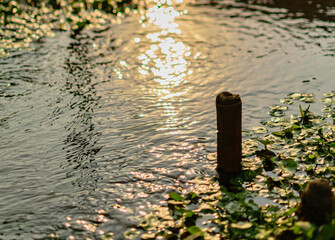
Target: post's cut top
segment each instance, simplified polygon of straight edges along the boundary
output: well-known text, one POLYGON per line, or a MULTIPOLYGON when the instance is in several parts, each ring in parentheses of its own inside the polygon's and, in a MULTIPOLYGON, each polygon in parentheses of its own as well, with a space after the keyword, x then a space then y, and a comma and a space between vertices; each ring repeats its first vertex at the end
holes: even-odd
POLYGON ((218 94, 216 98, 216 104, 221 105, 230 105, 235 104, 241 102, 240 96, 237 94, 233 94, 229 92, 225 91, 218 94))

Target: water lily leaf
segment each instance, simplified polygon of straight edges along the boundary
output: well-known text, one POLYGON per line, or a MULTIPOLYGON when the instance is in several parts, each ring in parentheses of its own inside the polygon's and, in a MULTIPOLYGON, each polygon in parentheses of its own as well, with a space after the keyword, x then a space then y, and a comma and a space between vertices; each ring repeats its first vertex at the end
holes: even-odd
POLYGON ((181 216, 183 213, 187 213, 190 211, 184 208, 185 207, 175 206, 175 210, 174 208, 175 212, 175 213, 179 213, 181 216))
POLYGON ((128 230, 129 231, 124 232, 124 235, 125 239, 135 239, 140 233, 141 232, 135 229, 136 228, 132 228, 128 230))
POLYGON ((265 145, 272 144, 275 142, 271 140, 267 140, 259 139, 257 137, 257 140, 261 143, 265 145))
POLYGON ((195 226, 190 226, 192 227, 187 228, 187 231, 192 234, 201 233, 202 233, 202 231, 199 227, 195 226))
POLYGON ((324 93, 324 95, 323 93, 324 97, 330 98, 334 96, 335 96, 335 93, 329 92, 331 93, 324 93))
POLYGON ((311 153, 307 155, 306 158, 306 163, 315 163, 316 159, 317 161, 317 155, 315 153, 311 153))
POLYGON ((183 205, 183 202, 170 199, 169 201, 168 199, 168 203, 171 207, 171 205, 179 205, 179 206, 183 205))
POLYGON ((281 138, 284 138, 285 134, 281 132, 272 132, 273 135, 281 138))
POLYGON ((303 221, 300 221, 296 222, 293 228, 294 233, 297 234, 301 233, 302 232, 305 236, 309 237, 306 239, 312 239, 314 231, 315 229, 316 231, 316 226, 310 223, 311 222, 303 221))
POLYGON ((274 212, 278 212, 281 208, 279 206, 273 205, 269 205, 267 208, 268 210, 274 212))
POLYGON ((325 113, 332 113, 333 109, 330 107, 324 107, 323 109, 322 107, 322 112, 325 113))
POLYGON ((114 234, 113 233, 109 233, 107 234, 106 234, 102 236, 101 237, 102 240, 113 240, 114 238, 114 234))
POLYGON ((317 236, 317 239, 319 240, 323 239, 321 240, 329 240, 333 238, 334 235, 335 237, 335 224, 329 224, 331 225, 326 225, 322 226, 317 236))
POLYGON ((290 127, 294 130, 301 130, 301 126, 297 124, 294 124, 290 127))
POLYGON ((265 171, 273 171, 276 166, 278 165, 274 163, 274 158, 266 158, 262 160, 263 167, 265 171))
POLYGON ((231 192, 227 192, 221 199, 222 200, 218 201, 223 203, 231 201, 235 199, 236 198, 236 194, 235 194, 231 192))
POLYGON ((283 98, 279 100, 281 101, 281 102, 285 104, 289 104, 290 105, 294 103, 294 100, 290 98, 283 98))
POLYGON ((211 214, 216 212, 217 211, 213 208, 204 208, 206 209, 202 209, 201 212, 205 214, 211 214))
POLYGON ((302 185, 298 183, 293 183, 292 186, 293 189, 299 192, 301 192, 303 189, 302 185))
POLYGON ((270 230, 267 230, 261 229, 259 233, 256 234, 256 238, 259 239, 268 239, 268 238, 272 232, 271 228, 270 230))
POLYGON ((194 216, 195 214, 196 216, 196 213, 192 211, 190 211, 185 214, 185 218, 190 218, 194 216))
POLYGON ((159 222, 158 218, 156 216, 152 215, 148 214, 150 215, 145 216, 142 220, 139 225, 139 227, 143 227, 142 228, 147 230, 154 229, 157 225, 159 222))
POLYGON ((170 194, 169 192, 169 198, 174 200, 177 201, 183 201, 184 199, 184 197, 183 197, 179 194, 175 192, 171 192, 170 194))
POLYGON ((300 99, 300 100, 305 102, 306 103, 313 103, 317 100, 313 97, 309 97, 307 96, 300 99))
POLYGON ((291 99, 300 99, 302 96, 302 94, 300 93, 292 93, 288 95, 291 99))
POLYGON ((243 180, 241 176, 233 176, 235 177, 231 177, 229 180, 229 183, 236 186, 239 186, 243 184, 243 180))
POLYGON ((185 199, 188 200, 193 200, 199 197, 198 196, 197 194, 193 192, 190 192, 186 194, 185 199))
POLYGON ((325 105, 329 107, 330 106, 332 105, 332 98, 324 98, 319 100, 325 104, 325 105))
POLYGON ((260 126, 262 127, 256 127, 252 129, 255 133, 260 134, 267 133, 268 131, 266 127, 260 126))
POLYGON ((248 222, 239 222, 235 223, 232 223, 231 226, 232 228, 243 229, 248 229, 252 227, 253 225, 252 223, 248 222))
POLYGON ((265 183, 266 183, 267 186, 270 191, 273 189, 275 188, 273 187, 277 187, 281 186, 280 182, 279 181, 275 181, 272 177, 268 177, 265 183))
POLYGON ((311 223, 307 221, 299 221, 295 223, 294 227, 296 228, 296 227, 300 229, 307 230, 311 228, 312 227, 312 223, 311 223))
POLYGON ((287 110, 287 106, 280 105, 276 105, 271 107, 270 108, 269 114, 274 117, 279 117, 285 115, 285 111, 287 110))
POLYGON ((323 143, 326 141, 324 139, 314 138, 313 140, 317 142, 322 144, 323 143))
POLYGON ((288 139, 292 139, 293 137, 294 136, 292 131, 294 130, 291 128, 287 128, 282 131, 280 132, 273 132, 272 134, 275 136, 282 138, 288 139))
POLYGON ((298 166, 296 162, 292 159, 283 159, 282 162, 284 167, 288 169, 288 170, 293 172, 297 170, 297 166, 298 166))
POLYGON ((186 217, 185 217, 184 221, 184 225, 187 227, 191 227, 195 225, 199 215, 195 213, 194 214, 190 213, 186 214, 188 216, 186 217))
POLYGON ((305 169, 306 173, 311 175, 314 174, 314 166, 312 165, 310 166, 305 169))
POLYGON ((231 201, 233 202, 229 202, 225 207, 225 208, 228 212, 232 214, 238 212, 239 212, 243 209, 242 208, 240 203, 236 201, 231 201))
POLYGON ((287 128, 283 130, 285 138, 288 139, 292 139, 293 137, 293 132, 292 134, 293 129, 289 128, 287 128))
POLYGON ((141 235, 141 239, 155 239, 156 234, 154 233, 144 233, 141 235))
POLYGON ((262 149, 264 150, 256 151, 256 156, 260 157, 262 159, 270 159, 276 156, 276 155, 273 151, 266 149, 262 149))
POLYGON ((185 240, 193 240, 199 238, 197 237, 201 237, 205 234, 202 232, 198 232, 196 233, 191 235, 185 238, 185 240))
POLYGON ((285 112, 280 110, 271 110, 267 113, 274 117, 278 117, 286 115, 285 114, 285 112))
POLYGON ((243 170, 240 175, 243 180, 246 181, 252 181, 257 175, 261 173, 262 169, 260 168, 259 167, 256 171, 250 170, 246 169, 248 170, 243 170))

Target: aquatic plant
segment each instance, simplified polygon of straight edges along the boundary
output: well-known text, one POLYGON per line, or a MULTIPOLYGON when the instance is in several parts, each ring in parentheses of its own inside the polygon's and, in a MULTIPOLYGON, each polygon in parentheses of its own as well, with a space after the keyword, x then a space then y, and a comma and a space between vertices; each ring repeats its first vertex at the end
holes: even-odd
MULTIPOLYGON (((228 186, 220 186, 218 177, 199 179, 194 181, 195 186, 193 191, 183 194, 176 192, 169 193, 166 206, 159 206, 151 213, 145 216, 136 228, 131 229, 125 233, 125 238, 132 239, 185 239, 189 240, 198 239, 335 239, 335 220, 334 215, 328 215, 334 211, 334 196, 331 190, 335 182, 335 129, 334 125, 335 117, 334 112, 335 92, 323 94, 328 99, 321 99, 331 111, 324 112, 320 115, 313 115, 310 111, 310 105, 305 109, 299 105, 300 115, 294 115, 290 118, 273 118, 263 123, 265 128, 270 128, 269 133, 265 131, 257 131, 246 136, 243 144, 244 166, 242 172, 238 175, 230 178, 228 186), (323 209, 317 205, 321 202, 328 206, 323 209), (313 218, 313 212, 322 217, 313 218), (298 200, 301 193, 302 201, 298 200)), ((290 105, 296 101, 304 101, 303 94, 292 94, 286 97, 292 101, 285 101, 290 105)), ((286 111, 287 107, 282 107, 280 111, 286 111)))

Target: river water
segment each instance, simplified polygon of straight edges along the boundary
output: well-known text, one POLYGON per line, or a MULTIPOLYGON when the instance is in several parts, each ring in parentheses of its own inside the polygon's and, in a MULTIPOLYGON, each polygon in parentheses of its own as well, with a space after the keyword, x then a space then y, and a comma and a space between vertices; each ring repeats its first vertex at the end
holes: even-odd
MULTIPOLYGON (((334 9, 321 6, 312 21, 309 14, 270 4, 256 5, 231 1, 223 1, 216 5, 202 4, 185 4, 180 1, 169 6, 152 4, 136 15, 124 17, 122 21, 101 32, 85 31, 73 37, 68 31, 33 43, 31 50, 14 51, 8 56, 0 58, 0 221, 0 239, 42 239, 49 238, 72 239, 99 239, 102 235, 113 232, 115 239, 124 239, 123 233, 138 222, 138 217, 146 213, 155 205, 163 204, 166 194, 173 190, 192 189, 192 180, 198 177, 215 175, 215 162, 207 158, 208 154, 216 152, 215 95, 221 91, 229 91, 240 94, 243 102, 243 130, 250 130, 268 117, 269 107, 280 103, 279 99, 293 92, 312 93, 319 97, 325 92, 335 90, 335 24, 329 17, 334 9)), ((318 109, 321 104, 316 103, 312 106, 318 109)))

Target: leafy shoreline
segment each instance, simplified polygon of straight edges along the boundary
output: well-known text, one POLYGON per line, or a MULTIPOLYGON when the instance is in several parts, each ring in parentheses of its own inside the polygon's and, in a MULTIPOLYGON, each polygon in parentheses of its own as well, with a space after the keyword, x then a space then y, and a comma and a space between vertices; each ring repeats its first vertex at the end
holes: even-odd
MULTIPOLYGON (((195 182, 196 186, 193 191, 185 194, 171 192, 167 201, 167 206, 159 206, 151 213, 145 216, 137 227, 129 230, 123 235, 128 239, 185 239, 189 240, 198 239, 283 239, 279 237, 289 232, 291 239, 335 239, 335 217, 330 223, 319 226, 311 222, 300 220, 297 215, 300 194, 306 187, 309 181, 316 179, 325 179, 334 189, 335 164, 335 116, 334 112, 335 100, 335 91, 325 94, 321 100, 325 105, 321 115, 317 116, 311 113, 308 108, 304 109, 299 105, 300 115, 293 115, 290 119, 282 117, 287 109, 286 105, 290 105, 296 101, 303 101, 309 103, 315 102, 312 94, 292 94, 280 101, 285 105, 271 107, 269 114, 275 117, 264 123, 262 127, 255 128, 253 132, 246 135, 243 144, 243 170, 239 175, 231 178, 229 186, 220 186, 217 176, 210 179, 199 179, 195 182), (267 128, 272 128, 269 134, 267 128)), ((108 239, 110 235, 105 235, 102 239, 108 239)))
POLYGON ((40 0, 22 1, 12 1, 6 0, 0 3, 0 56, 6 56, 10 52, 16 49, 29 49, 31 43, 45 37, 53 36, 58 31, 71 31, 74 35, 79 33, 83 29, 90 29, 98 32, 106 30, 107 25, 111 23, 118 22, 118 18, 122 18, 125 14, 129 14, 137 9, 137 5, 128 0, 115 1, 99 0, 86 1, 78 0, 54 0, 44 1, 40 0))

